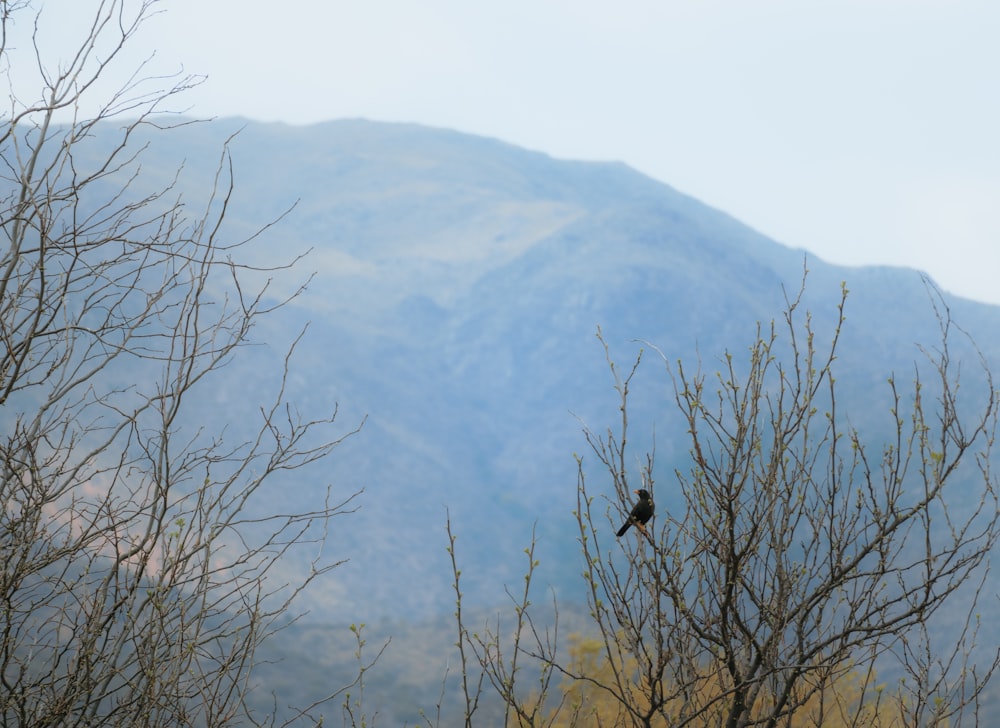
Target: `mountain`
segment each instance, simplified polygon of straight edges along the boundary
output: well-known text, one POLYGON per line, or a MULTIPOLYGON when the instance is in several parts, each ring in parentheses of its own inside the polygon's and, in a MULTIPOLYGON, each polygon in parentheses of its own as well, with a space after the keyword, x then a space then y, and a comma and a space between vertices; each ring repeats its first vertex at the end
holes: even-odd
MULTIPOLYGON (((292 396, 306 408, 339 409, 345 432, 368 416, 360 434, 347 440, 322 466, 295 474, 274 491, 275 502, 301 504, 321 496, 327 484, 344 495, 363 488, 358 511, 337 521, 325 549, 348 562, 328 575, 304 598, 312 623, 434 620, 451 613, 454 597, 444 526, 450 512, 467 600, 483 609, 506 603, 504 584, 519 584, 533 528, 537 532, 541 579, 569 604, 581 599, 573 514, 576 503, 576 453, 582 454, 599 490, 601 472, 587 455, 581 421, 600 431, 617 423, 618 405, 596 330, 599 326, 620 365, 629 365, 643 345, 712 371, 726 349, 740 355, 756 337, 756 324, 780 317, 786 294, 796 292, 808 267, 806 299, 820 343, 832 335, 842 281, 850 290, 837 372, 852 422, 878 438, 889 404, 875 396, 893 371, 908 382, 921 344, 933 346, 940 339, 925 279, 917 270, 835 266, 769 239, 734 219, 621 164, 564 161, 488 139, 413 125, 347 120, 302 127, 224 119, 156 134, 143 160, 152 188, 184 163, 180 186, 193 200, 209 189, 224 141, 230 136, 236 186, 224 234, 238 240, 281 217, 254 241, 250 263, 272 267, 309 252, 292 270, 276 275, 271 291, 278 298, 315 272, 307 290, 257 328, 248 354, 229 363, 206 396, 204 420, 233 428, 257 410, 247 393, 267 389, 284 346, 308 325, 293 360, 292 396)), ((632 415, 637 457, 655 432, 660 487, 669 491, 673 470, 686 462, 684 427, 670 405, 667 378, 655 361, 640 372, 632 415)), ((1000 360, 1000 308, 944 295, 956 320, 973 336, 994 368, 1000 360)), ((958 340, 953 356, 971 361, 975 350, 958 340)))
MULTIPOLYGON (((778 244, 726 215, 621 164, 564 161, 488 139, 413 125, 350 120, 299 127, 225 119, 156 134, 143 160, 153 185, 167 179, 183 161, 182 189, 195 200, 208 189, 225 140, 230 137, 236 185, 225 231, 235 241, 290 211, 255 242, 252 263, 274 266, 309 251, 293 270, 275 278, 276 296, 316 272, 306 292, 255 333, 274 355, 306 324, 309 330, 296 352, 294 393, 302 402, 339 408, 344 428, 368 418, 361 434, 345 443, 312 479, 290 482, 281 497, 305 503, 329 483, 342 492, 364 489, 358 512, 343 520, 329 542, 331 553, 351 559, 319 587, 313 606, 345 620, 434 615, 451 608, 445 530, 446 508, 452 515, 469 598, 487 605, 503 599, 502 585, 519 579, 520 556, 536 523, 544 574, 558 591, 576 589, 572 519, 577 475, 573 454, 584 450, 580 420, 601 429, 615 423, 616 401, 596 330, 600 326, 616 357, 626 364, 645 340, 673 359, 712 364, 726 349, 738 353, 755 338, 755 323, 780 316, 786 291, 795 292, 808 266, 807 299, 821 342, 830 332, 842 281, 851 291, 840 351, 841 376, 848 402, 860 403, 894 371, 908 379, 920 344, 935 344, 938 335, 924 279, 917 271, 882 267, 843 268, 778 244)), ((658 397, 637 403, 635 435, 648 438, 655 424, 664 484, 686 455, 682 430, 665 397, 666 380, 651 367, 644 375, 658 397)), ((257 353, 233 362, 213 389, 215 417, 230 426, 244 414, 246 388, 268 370, 257 353)), ((947 296, 955 316, 995 363, 1000 309, 947 296)))
MULTIPOLYGON (((333 545, 353 561, 332 578, 345 581, 344 594, 366 594, 360 605, 325 605, 337 612, 431 615, 449 606, 443 525, 448 506, 470 566, 469 594, 487 601, 501 595, 496 585, 517 579, 518 557, 536 520, 549 557, 559 563, 576 553, 567 531, 575 497, 575 453, 583 450, 579 418, 601 428, 613 423, 616 410, 611 383, 595 331, 600 325, 619 359, 632 359, 644 339, 674 358, 713 360, 727 349, 738 352, 755 337, 755 322, 780 316, 785 289, 795 291, 808 265, 808 302, 820 332, 829 334, 842 280, 851 289, 841 353, 845 382, 855 380, 861 393, 896 371, 909 378, 918 342, 933 344, 938 334, 921 274, 905 269, 836 267, 770 240, 731 218, 620 164, 566 162, 490 140, 418 126, 342 121, 301 128, 226 120, 173 132, 170 147, 211 160, 230 131, 243 127, 233 144, 237 190, 231 218, 251 231, 298 200, 298 206, 271 231, 258 252, 262 264, 312 249, 299 268, 317 273, 306 293, 259 335, 262 340, 311 322, 298 359, 303 391, 312 400, 338 401, 346 422, 369 415, 363 433, 332 457, 330 480, 341 487, 366 489, 360 507, 333 545), (377 584, 365 583, 373 568, 385 575, 377 584)), ((984 347, 992 345, 1000 310, 950 298, 956 316, 984 347)), ((665 476, 687 453, 669 437, 677 427, 665 400, 646 413, 656 423, 665 476)), ((567 579, 551 574, 559 587, 568 587, 567 579)))

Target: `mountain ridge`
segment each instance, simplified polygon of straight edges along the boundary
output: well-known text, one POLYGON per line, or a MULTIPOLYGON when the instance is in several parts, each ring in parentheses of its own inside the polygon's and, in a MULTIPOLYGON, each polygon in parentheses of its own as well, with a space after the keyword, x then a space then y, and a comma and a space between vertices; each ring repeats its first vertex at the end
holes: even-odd
MULTIPOLYGON (((283 484, 273 497, 301 502, 318 497, 328 483, 345 492, 364 488, 359 511, 342 522, 329 539, 328 551, 351 559, 307 598, 308 607, 341 621, 447 613, 452 609, 444 527, 446 508, 451 513, 468 568, 467 595, 482 605, 504 600, 502 585, 520 579, 520 554, 537 523, 543 577, 561 594, 578 597, 573 531, 576 471, 573 454, 582 450, 581 421, 601 430, 616 421, 617 406, 596 330, 600 325, 615 357, 627 363, 647 341, 672 360, 699 361, 710 368, 726 349, 739 355, 756 335, 756 323, 774 320, 809 268, 804 305, 811 310, 819 342, 830 336, 843 280, 851 291, 841 352, 846 405, 869 408, 869 392, 893 372, 910 375, 919 343, 934 345, 937 332, 924 275, 902 268, 847 268, 828 264, 805 252, 782 245, 719 211, 618 162, 569 162, 490 139, 415 125, 349 120, 300 127, 223 118, 150 136, 143 166, 163 181, 184 161, 179 190, 195 201, 210 188, 223 145, 230 138, 235 188, 224 231, 232 241, 249 237, 278 217, 247 249, 250 264, 272 268, 311 250, 292 272, 275 272, 271 296, 280 300, 316 271, 306 290, 252 333, 259 346, 213 381, 206 420, 231 427, 253 412, 245 392, 266 388, 283 346, 308 326, 293 360, 292 397, 311 406, 339 407, 345 427, 368 418, 362 432, 335 451, 329 461, 283 484)), ((654 426, 664 489, 674 468, 684 464, 683 430, 671 412, 663 372, 647 371, 641 381, 654 395, 636 405, 637 446, 651 444, 654 426)), ((944 296, 995 365, 1000 356, 991 334, 1000 326, 1000 308, 944 296)))
MULTIPOLYGON (((223 482, 280 391, 290 419, 322 422, 336 410, 338 422, 315 445, 345 435, 330 457, 275 474, 230 524, 214 554, 255 541, 260 523, 342 502, 345 512, 306 534, 284 557, 259 584, 269 604, 319 564, 340 564, 319 576, 272 625, 279 632, 257 652, 251 698, 266 713, 280 700, 302 704, 356 678, 359 626, 371 645, 393 640, 366 679, 367 700, 397 724, 426 723, 421 713, 439 694, 449 716, 463 714, 456 674, 453 563, 460 569, 465 628, 505 631, 528 566, 524 547, 533 544, 532 619, 548 636, 557 611, 562 647, 591 634, 577 523, 579 463, 598 522, 590 538, 610 560, 624 556, 614 535, 628 509, 580 430, 601 434, 621 426, 621 403, 605 352, 625 375, 642 351, 643 362, 629 382, 630 481, 654 448, 656 464, 644 486, 653 491, 659 519, 679 512, 678 480, 691 473, 688 422, 675 406, 671 372, 704 374, 708 401, 733 366, 738 380, 755 339, 783 329, 782 312, 806 284, 796 316, 799 350, 837 338, 837 410, 866 445, 875 471, 899 420, 887 381, 897 377, 904 411, 917 397, 934 402, 933 376, 918 395, 906 384, 938 343, 943 311, 973 336, 953 327, 949 353, 967 376, 954 403, 963 414, 979 405, 975 377, 980 357, 995 369, 1000 361, 1000 309, 940 293, 922 273, 897 267, 839 267, 777 242, 707 205, 619 163, 560 160, 494 140, 416 125, 350 120, 300 127, 232 119, 192 124, 178 118, 179 126, 163 134, 146 127, 127 141, 124 157, 141 151, 141 175, 100 178, 71 214, 99 222, 105 202, 139 203, 143 215, 178 201, 191 218, 169 217, 173 232, 199 240, 204 209, 228 211, 215 242, 220 264, 197 295, 213 314, 252 299, 268 310, 241 340, 245 346, 192 386, 171 424, 174 463, 219 437, 227 455, 172 477, 170 497, 198 496, 204 483, 223 482), (838 310, 843 285, 850 289, 843 329, 838 310), (801 334, 805 320, 816 337, 801 334)), ((120 356, 89 381, 95 393, 150 394, 165 375, 157 359, 120 356)), ((72 174, 106 160, 117 130, 107 124, 73 143, 72 174)), ((975 462, 954 485, 955 511, 969 509, 978 474, 975 462)), ((153 414, 132 424, 136 447, 158 443, 163 423, 153 414)), ((966 612, 958 608, 932 624, 943 644, 966 612)), ((1000 631, 987 619, 975 638, 986 652, 1000 642, 1000 631)), ((133 471, 119 464, 115 484, 127 501, 133 471)), ((776 366, 800 374, 783 337, 776 366)), ((903 484, 919 497, 920 473, 908 469, 903 484)), ((197 541, 201 520, 175 519, 197 541)), ((477 714, 483 723, 504 720, 485 709, 477 714)), ((983 594, 1000 591, 1000 582, 990 576, 983 594)), ((100 410, 130 411, 102 398, 100 410)), ((816 413, 833 410, 819 393, 816 413)), ((809 474, 823 487, 826 467, 809 474)), ((138 291, 157 291, 161 277, 138 291)), ((935 511, 934 527, 949 526, 935 511)))

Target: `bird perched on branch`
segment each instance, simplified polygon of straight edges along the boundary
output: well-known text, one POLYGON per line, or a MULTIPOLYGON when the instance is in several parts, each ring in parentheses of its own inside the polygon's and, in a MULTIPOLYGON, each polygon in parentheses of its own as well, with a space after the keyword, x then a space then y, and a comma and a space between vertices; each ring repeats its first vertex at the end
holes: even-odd
POLYGON ((645 525, 653 515, 655 507, 649 492, 643 489, 633 491, 638 495, 639 499, 631 510, 628 520, 624 524, 617 532, 618 537, 622 537, 633 524, 645 534, 645 525))

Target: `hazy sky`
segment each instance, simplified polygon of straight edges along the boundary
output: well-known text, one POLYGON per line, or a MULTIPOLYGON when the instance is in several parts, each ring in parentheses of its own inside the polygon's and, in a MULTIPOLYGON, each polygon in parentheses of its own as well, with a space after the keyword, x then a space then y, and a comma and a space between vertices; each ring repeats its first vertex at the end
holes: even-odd
MULTIPOLYGON (((946 290, 1000 304, 1000 76, 1000 2, 993 0, 492 0, 163 0, 164 13, 151 20, 140 38, 159 66, 207 74, 207 82, 184 98, 195 115, 235 115, 300 124, 345 117, 416 122, 494 137, 562 158, 620 160, 736 217, 785 244, 810 250, 829 261, 848 264, 890 263, 926 269, 946 290)), ((94 4, 88 0, 48 0, 46 13, 94 4)))

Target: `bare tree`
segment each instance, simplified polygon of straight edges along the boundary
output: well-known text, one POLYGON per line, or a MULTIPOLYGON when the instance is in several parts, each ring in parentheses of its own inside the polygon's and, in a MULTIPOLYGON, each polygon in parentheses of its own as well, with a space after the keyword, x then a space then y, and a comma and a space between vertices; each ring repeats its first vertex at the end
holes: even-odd
POLYGON ((677 362, 666 367, 690 444, 690 465, 676 472, 676 483, 661 489, 655 526, 610 543, 607 538, 627 512, 632 488, 644 487, 657 495, 653 452, 635 462, 628 445, 630 387, 643 355, 624 376, 608 356, 621 404, 621 424, 602 435, 587 429, 587 440, 615 487, 612 507, 602 509, 580 464, 578 520, 592 615, 605 651, 600 677, 563 670, 613 698, 619 725, 958 725, 963 716, 975 718, 979 696, 998 664, 995 649, 974 659, 980 591, 998 531, 998 501, 989 457, 997 419, 996 391, 984 361, 977 382, 962 381, 977 396, 961 399, 957 364, 951 358, 953 337, 960 335, 943 300, 932 291, 941 330, 940 346, 927 354, 908 394, 888 378, 890 440, 875 450, 843 412, 835 374, 837 348, 844 321, 845 287, 829 346, 820 349, 810 316, 801 312, 801 292, 787 303, 783 324, 760 328, 746 361, 727 353, 714 380, 677 362))
MULTIPOLYGON (((268 484, 324 457, 356 428, 337 428, 335 404, 316 416, 301 413, 286 399, 285 382, 292 346, 250 428, 218 429, 225 419, 205 415, 217 372, 251 339, 256 322, 282 305, 261 281, 267 274, 236 263, 246 239, 227 243, 222 225, 233 190, 231 161, 224 149, 210 200, 193 216, 172 182, 151 191, 141 168, 140 132, 170 126, 160 112, 167 101, 199 80, 195 77, 149 77, 142 68, 85 119, 81 114, 143 23, 156 12, 156 0, 95 2, 91 22, 55 65, 47 64, 28 3, 3 2, 0 61, 6 72, 32 54, 37 68, 38 97, 25 97, 24 83, 10 83, 10 106, 0 128, 0 410, 0 563, 0 722, 19 726, 190 725, 218 726, 275 719, 252 711, 253 669, 259 644, 289 619, 291 601, 307 584, 336 565, 320 548, 331 517, 351 511, 351 497, 332 494, 306 510, 273 513, 258 503, 268 484), (305 567, 295 576, 276 570, 294 550, 305 567)), ((292 716, 306 719, 308 706, 292 716)), ((276 713, 286 709, 275 695, 276 713)))
POLYGON ((728 352, 713 379, 661 357, 689 443, 689 465, 676 471, 674 483, 657 489, 655 451, 634 457, 629 415, 636 375, 643 366, 643 351, 626 371, 620 370, 598 330, 619 399, 620 423, 601 434, 585 427, 584 435, 614 491, 610 499, 590 486, 583 458, 578 458, 577 517, 591 627, 566 650, 541 628, 528 598, 534 569, 528 569, 522 598, 514 600, 514 624, 470 634, 463 611, 450 529, 463 676, 479 676, 465 702, 475 708, 486 681, 508 708, 503 725, 592 726, 958 726, 964 718, 978 725, 981 698, 1000 661, 996 645, 979 644, 981 599, 1000 516, 991 452, 997 421, 997 393, 983 357, 961 379, 952 353, 956 337, 963 337, 941 295, 927 286, 940 329, 939 346, 924 350, 908 394, 889 376, 885 411, 889 436, 881 448, 849 421, 834 373, 848 292, 844 286, 827 348, 819 347, 811 315, 802 311, 805 278, 797 295, 786 302, 783 323, 760 326, 746 361, 728 352), (651 491, 660 504, 653 522, 614 536, 630 512, 634 489, 651 491), (538 667, 543 689, 532 691, 518 675, 538 667), (560 695, 550 688, 553 673, 563 675, 560 695))
MULTIPOLYGON (((458 631, 455 645, 458 651, 464 724, 468 728, 476 724, 474 719, 488 693, 498 698, 503 714, 496 719, 504 726, 540 727, 552 726, 562 707, 561 701, 552 700, 557 676, 557 647, 559 639, 559 610, 553 594, 552 613, 544 618, 546 626, 534 617, 531 589, 539 562, 535 557, 536 539, 533 529, 530 546, 523 550, 528 560, 522 586, 516 592, 505 586, 506 594, 511 603, 513 618, 507 623, 499 613, 489 618, 478 628, 469 628, 471 619, 464 610, 464 597, 461 587, 461 571, 456 551, 457 537, 453 531, 449 513, 446 526, 456 603, 455 619, 458 631)), ((427 721, 429 727, 440 725, 440 704, 436 722, 427 721)))

